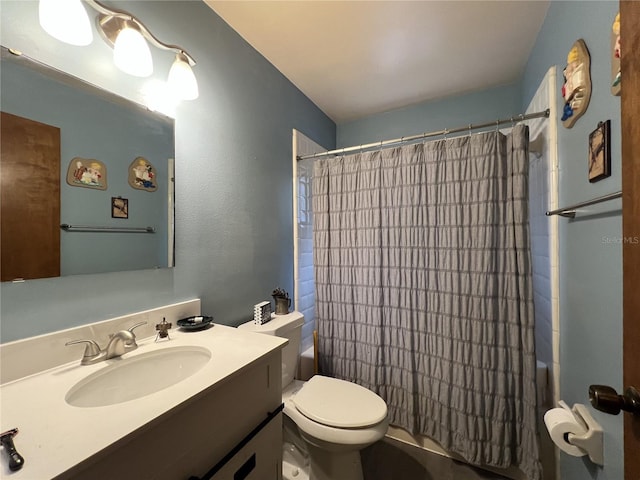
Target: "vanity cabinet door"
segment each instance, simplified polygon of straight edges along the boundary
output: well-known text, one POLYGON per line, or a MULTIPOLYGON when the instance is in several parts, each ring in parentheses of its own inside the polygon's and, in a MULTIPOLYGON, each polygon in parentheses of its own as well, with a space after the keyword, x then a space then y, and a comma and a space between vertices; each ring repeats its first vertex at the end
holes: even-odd
POLYGON ((221 469, 213 476, 211 480, 282 480, 282 465, 281 461, 282 451, 282 412, 268 424, 242 449, 221 469))
MULTIPOLYGON (((178 480, 204 476, 267 417, 269 413, 277 410, 282 402, 281 373, 281 355, 279 349, 240 372, 236 373, 126 437, 68 471, 55 479, 94 480, 178 480)), ((256 453, 256 465, 246 478, 251 479, 269 480, 281 478, 272 475, 276 464, 281 470, 282 454, 282 413, 273 418, 254 439, 256 443, 250 453, 256 453), (257 473, 263 471, 270 472, 262 477, 257 473)), ((249 458, 249 450, 243 450, 245 457, 238 455, 236 469, 229 477, 216 477, 236 480, 233 475, 249 458)))

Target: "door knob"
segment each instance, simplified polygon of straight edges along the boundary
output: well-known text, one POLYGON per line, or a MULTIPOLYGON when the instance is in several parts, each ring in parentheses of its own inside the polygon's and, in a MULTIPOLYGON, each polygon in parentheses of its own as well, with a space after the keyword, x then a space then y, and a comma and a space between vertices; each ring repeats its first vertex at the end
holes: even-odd
POLYGON ((635 415, 640 415, 640 394, 636 388, 632 387, 628 387, 625 391, 623 395, 619 395, 614 388, 602 385, 591 385, 589 388, 589 399, 593 407, 603 412, 615 415, 619 414, 622 409, 635 415))

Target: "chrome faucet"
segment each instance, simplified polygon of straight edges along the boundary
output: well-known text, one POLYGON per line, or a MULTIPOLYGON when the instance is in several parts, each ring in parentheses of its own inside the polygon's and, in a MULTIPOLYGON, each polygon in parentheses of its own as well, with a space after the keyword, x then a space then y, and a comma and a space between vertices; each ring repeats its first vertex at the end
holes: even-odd
POLYGON ((76 340, 70 341, 65 344, 67 346, 80 343, 87 343, 84 354, 81 360, 81 365, 89 365, 97 363, 101 361, 117 357, 134 350, 138 347, 135 334, 133 332, 134 329, 148 323, 145 321, 134 325, 127 330, 122 330, 110 335, 110 339, 106 348, 103 351, 98 344, 92 340, 76 340))

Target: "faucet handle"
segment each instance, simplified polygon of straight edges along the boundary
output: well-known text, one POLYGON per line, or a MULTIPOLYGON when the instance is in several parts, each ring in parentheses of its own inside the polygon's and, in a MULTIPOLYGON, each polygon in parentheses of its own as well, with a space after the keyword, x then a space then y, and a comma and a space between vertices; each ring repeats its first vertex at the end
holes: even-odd
POLYGON ((85 364, 86 362, 96 358, 102 353, 100 348, 98 344, 92 340, 71 340, 73 341, 66 342, 65 345, 66 346, 82 343, 87 343, 85 349, 81 363, 85 364))
POLYGON ((73 345, 74 344, 87 343, 85 350, 85 356, 92 356, 96 355, 100 353, 100 347, 95 341, 91 340, 71 340, 73 341, 65 342, 65 346, 73 345))
POLYGON ((143 321, 138 323, 133 325, 133 326, 128 329, 128 331, 135 335, 133 331, 134 329, 143 325, 145 325, 149 322, 145 321, 143 321))

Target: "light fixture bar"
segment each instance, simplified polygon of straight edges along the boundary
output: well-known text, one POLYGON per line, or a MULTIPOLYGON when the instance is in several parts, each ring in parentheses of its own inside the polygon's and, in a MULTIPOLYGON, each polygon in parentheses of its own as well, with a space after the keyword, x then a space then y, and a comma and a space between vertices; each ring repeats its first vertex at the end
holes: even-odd
POLYGON ((186 58, 190 66, 195 66, 196 62, 192 56, 179 46, 165 43, 161 41, 151 33, 149 29, 138 19, 129 13, 125 11, 110 8, 95 0, 84 0, 86 4, 101 14, 97 17, 98 30, 106 41, 113 47, 118 32, 122 29, 122 25, 127 22, 131 22, 135 24, 142 35, 157 48, 181 54, 186 58))

